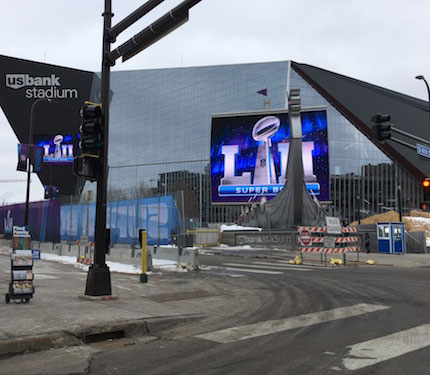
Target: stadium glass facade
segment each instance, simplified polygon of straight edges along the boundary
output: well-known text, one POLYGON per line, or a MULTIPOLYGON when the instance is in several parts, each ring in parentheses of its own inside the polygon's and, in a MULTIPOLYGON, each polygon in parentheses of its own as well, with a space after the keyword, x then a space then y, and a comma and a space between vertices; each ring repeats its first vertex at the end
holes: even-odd
POLYGON ((420 183, 402 167, 391 160, 309 84, 286 62, 278 62, 185 68, 113 72, 111 78, 112 94, 109 157, 109 179, 108 194, 110 199, 124 199, 173 194, 188 228, 220 222, 234 222, 240 214, 242 206, 212 206, 210 200, 210 172, 209 163, 211 115, 221 113, 255 111, 264 109, 264 98, 256 92, 267 87, 272 109, 285 109, 287 87, 301 89, 302 106, 327 106, 330 179, 330 200, 326 206, 329 213, 341 217, 357 218, 359 210, 364 215, 382 212, 393 208, 398 187, 401 187, 404 208, 418 207, 422 197, 420 183))

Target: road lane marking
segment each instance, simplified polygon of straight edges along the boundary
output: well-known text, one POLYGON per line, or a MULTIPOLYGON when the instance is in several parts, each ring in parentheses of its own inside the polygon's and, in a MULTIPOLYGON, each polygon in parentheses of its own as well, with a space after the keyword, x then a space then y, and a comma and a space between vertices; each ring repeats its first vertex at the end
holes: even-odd
POLYGON ((221 268, 227 270, 232 271, 236 271, 254 273, 265 274, 269 274, 273 275, 278 274, 282 274, 283 272, 272 271, 264 270, 260 270, 243 268, 225 267, 221 268))
POLYGON ((317 268, 320 269, 327 269, 331 270, 336 268, 334 267, 315 266, 297 265, 286 263, 280 262, 280 263, 260 262, 253 262, 253 264, 269 265, 273 265, 279 267, 287 268, 306 269, 312 270, 317 268))
MULTIPOLYGON (((325 266, 318 262, 318 264, 312 265, 300 265, 300 267, 306 267, 316 269, 314 268, 325 269, 340 269, 329 265, 330 260, 328 258, 327 262, 327 266, 325 266)), ((282 261, 282 260, 278 262, 280 263, 288 266, 297 266, 291 264, 287 261, 282 261)))
POLYGON ((228 266, 239 267, 248 267, 266 269, 270 269, 288 271, 292 270, 297 271, 302 271, 307 272, 312 271, 311 269, 297 268, 288 268, 281 266, 267 266, 252 264, 229 263, 223 263, 222 265, 228 266))
POLYGON ((241 274, 235 274, 224 272, 219 272, 225 270, 225 267, 215 266, 206 266, 202 265, 200 270, 207 271, 211 272, 217 270, 216 275, 220 275, 232 277, 244 277, 247 275, 241 274))
POLYGON ((265 321, 247 325, 229 328, 217 331, 196 335, 195 337, 224 344, 285 331, 300 328, 311 326, 317 324, 353 317, 369 313, 389 309, 389 306, 363 303, 355 305, 316 312, 283 319, 265 321))
POLYGON ((130 290, 128 291, 134 290, 131 288, 119 285, 115 285, 115 288, 126 290, 130 290))
POLYGON ((36 273, 34 274, 34 278, 37 282, 37 280, 42 280, 55 279, 59 279, 59 277, 46 274, 42 274, 36 273))
POLYGON ((343 363, 344 367, 349 370, 356 370, 382 362, 425 347, 430 345, 430 323, 419 326, 382 337, 352 345, 347 347, 350 349, 348 354, 352 358, 344 358, 343 363))

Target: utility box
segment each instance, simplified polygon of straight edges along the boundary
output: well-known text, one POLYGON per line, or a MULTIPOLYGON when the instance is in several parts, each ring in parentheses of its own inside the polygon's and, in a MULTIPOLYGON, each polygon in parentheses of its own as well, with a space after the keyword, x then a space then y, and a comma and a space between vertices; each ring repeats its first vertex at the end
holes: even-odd
POLYGON ((377 223, 377 229, 378 251, 380 253, 394 254, 395 253, 405 253, 406 251, 405 232, 404 223, 396 222, 392 222, 388 223, 377 223))

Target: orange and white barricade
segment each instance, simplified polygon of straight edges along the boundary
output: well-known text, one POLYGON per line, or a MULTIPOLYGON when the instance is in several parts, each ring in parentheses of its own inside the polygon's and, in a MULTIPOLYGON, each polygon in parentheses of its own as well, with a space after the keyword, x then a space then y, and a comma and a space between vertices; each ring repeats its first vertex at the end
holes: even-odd
POLYGON ((344 264, 346 264, 346 253, 357 253, 357 262, 359 259, 359 253, 360 249, 358 245, 358 227, 341 227, 341 233, 343 236, 327 234, 327 227, 298 226, 297 228, 299 245, 299 251, 303 262, 303 254, 321 254, 321 264, 324 256, 324 263, 327 264, 327 254, 342 254, 344 264))

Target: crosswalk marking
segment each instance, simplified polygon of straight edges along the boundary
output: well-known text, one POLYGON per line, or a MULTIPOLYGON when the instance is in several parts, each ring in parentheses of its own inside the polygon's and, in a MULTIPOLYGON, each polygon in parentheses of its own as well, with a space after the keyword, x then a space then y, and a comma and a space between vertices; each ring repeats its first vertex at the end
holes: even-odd
POLYGON ((313 270, 306 268, 287 268, 281 265, 279 266, 274 265, 272 266, 266 266, 254 264, 249 264, 231 263, 223 263, 223 265, 237 267, 250 267, 254 268, 271 269, 288 271, 292 270, 297 271, 301 271, 308 272, 313 270))
POLYGON ((389 306, 363 303, 355 305, 316 312, 283 319, 265 321, 257 323, 242 326, 234 327, 198 335, 195 337, 224 344, 285 331, 300 328, 311 326, 317 324, 338 320, 378 311, 389 309, 389 306))
POLYGON ((273 271, 265 270, 260 270, 245 268, 224 267, 223 267, 225 270, 234 271, 247 272, 252 273, 269 274, 273 275, 278 274, 282 274, 282 272, 273 271))
POLYGON ((134 290, 131 288, 120 285, 115 285, 115 288, 126 290, 134 290))
POLYGON ((37 280, 41 280, 54 279, 58 279, 59 277, 46 274, 41 274, 38 273, 34 274, 34 279, 37 280))
MULTIPOLYGON (((315 268, 328 269, 335 269, 338 267, 331 267, 324 265, 323 264, 318 262, 314 265, 300 265, 300 267, 309 267, 315 269, 315 268)), ((296 265, 292 265, 287 261, 280 260, 279 263, 294 267, 296 265)), ((329 260, 327 260, 327 263, 329 263, 329 260)))
POLYGON ((392 334, 356 344, 348 346, 350 358, 344 358, 343 363, 344 367, 349 370, 355 370, 382 362, 419 349, 430 346, 430 324, 425 324, 420 326, 416 327, 392 334))
POLYGON ((300 269, 307 269, 312 270, 317 268, 320 269, 332 270, 337 268, 331 267, 320 266, 300 265, 296 265, 288 263, 282 261, 278 263, 262 262, 253 262, 253 264, 264 265, 269 265, 286 268, 289 269, 289 268, 300 269))

